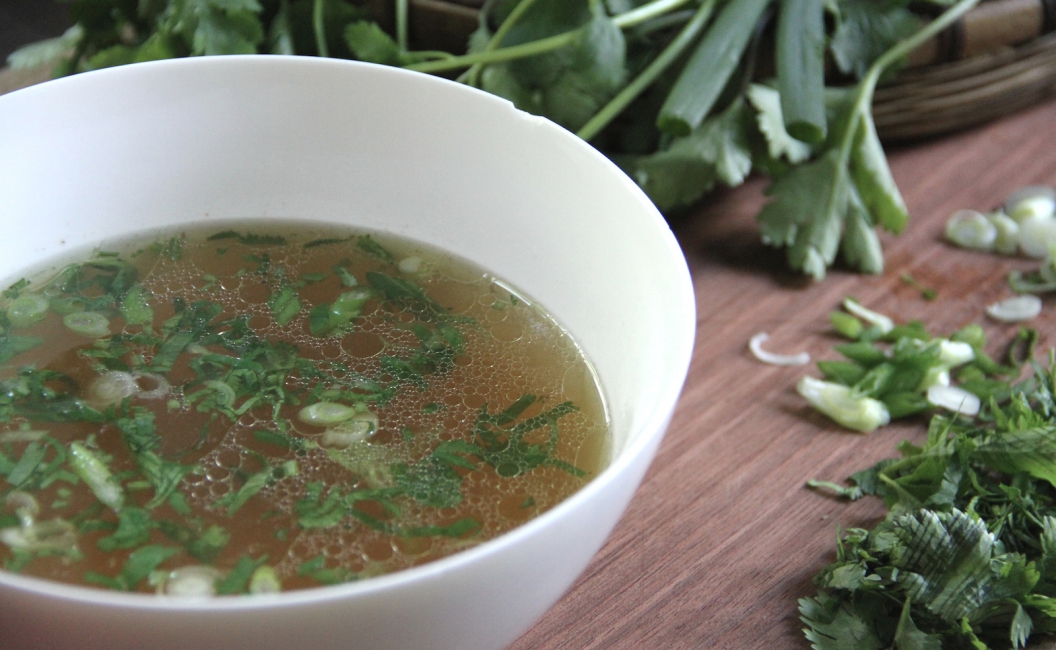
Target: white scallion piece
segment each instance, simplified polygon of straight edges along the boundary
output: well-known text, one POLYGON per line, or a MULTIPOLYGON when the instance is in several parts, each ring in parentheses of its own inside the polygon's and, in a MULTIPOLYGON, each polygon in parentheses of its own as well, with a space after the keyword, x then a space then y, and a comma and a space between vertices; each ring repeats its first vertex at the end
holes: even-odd
POLYGON ((124 399, 137 393, 139 388, 133 375, 129 372, 117 371, 107 371, 102 374, 90 384, 89 389, 90 401, 106 406, 120 404, 124 399))
POLYGON ((26 526, 16 526, 0 529, 0 541, 11 548, 39 552, 66 553, 74 550, 77 542, 77 535, 75 526, 71 523, 61 519, 55 519, 50 521, 36 522, 26 526))
POLYGON ((318 426, 325 426, 337 424, 353 418, 358 412, 354 407, 334 402, 323 401, 305 407, 300 410, 297 416, 301 421, 318 426))
POLYGON ((1019 247, 1024 254, 1037 259, 1043 259, 1048 257, 1051 251, 1056 244, 1056 219, 1052 216, 1031 216, 1020 222, 1019 235, 1019 247))
POLYGON ((804 365, 810 363, 810 355, 806 352, 802 352, 792 355, 782 355, 769 352, 763 349, 762 346, 769 338, 768 334, 764 332, 760 332, 752 337, 749 342, 749 348, 752 354, 759 360, 765 363, 776 365, 804 365))
POLYGON ((1019 244, 1019 234, 1020 228, 1018 223, 1003 212, 997 211, 987 215, 987 219, 996 227, 996 237, 993 247, 995 252, 1005 255, 1014 255, 1018 252, 1019 244))
POLYGON ((890 414, 884 403, 872 398, 853 396, 850 387, 805 376, 796 384, 797 392, 806 399, 813 407, 847 428, 864 432, 872 431, 890 422, 890 414))
POLYGON ((88 486, 100 501, 115 511, 120 511, 124 501, 124 491, 104 462, 88 448, 79 442, 75 441, 70 444, 71 454, 71 465, 76 473, 88 486))
POLYGON ((274 569, 268 565, 263 565, 254 570, 249 582, 248 589, 249 593, 254 594, 262 594, 277 593, 281 592, 281 583, 274 569))
POLYGON ((959 247, 978 250, 993 251, 998 234, 997 227, 983 214, 974 210, 958 210, 948 220, 945 229, 945 235, 948 240, 959 247))
POLYGON ((216 583, 222 575, 216 568, 205 566, 193 565, 176 569, 171 571, 160 587, 164 594, 170 596, 190 598, 208 598, 216 595, 216 583))
POLYGON ((882 334, 886 334, 890 332, 894 329, 894 323, 892 319, 884 315, 866 308, 856 301, 848 298, 843 301, 843 306, 847 311, 861 319, 878 328, 882 334))
POLYGON ((1011 218, 1018 222, 1030 217, 1037 216, 1051 217, 1056 215, 1056 190, 1047 186, 1027 186, 1014 191, 1005 201, 1004 210, 1011 218))
POLYGON ((938 407, 957 413, 971 417, 975 416, 979 413, 981 402, 977 396, 961 388, 954 386, 933 385, 927 391, 926 398, 928 402, 938 407))
POLYGON ((975 356, 974 350, 971 345, 965 342, 955 341, 951 341, 947 339, 943 339, 938 342, 940 352, 939 363, 946 368, 950 368, 970 362, 974 360, 975 356))
POLYGON ((49 432, 45 430, 23 429, 1 432, 0 435, 0 443, 29 442, 36 441, 41 439, 49 432))
POLYGON ((1028 321, 1038 316, 1042 309, 1042 301, 1037 295, 1025 294, 1012 297, 990 305, 986 309, 986 313, 993 319, 1004 322, 1021 322, 1028 321))
POLYGON ((401 272, 407 274, 413 274, 417 273, 421 270, 423 262, 422 258, 417 256, 410 256, 400 260, 398 263, 398 267, 401 272))

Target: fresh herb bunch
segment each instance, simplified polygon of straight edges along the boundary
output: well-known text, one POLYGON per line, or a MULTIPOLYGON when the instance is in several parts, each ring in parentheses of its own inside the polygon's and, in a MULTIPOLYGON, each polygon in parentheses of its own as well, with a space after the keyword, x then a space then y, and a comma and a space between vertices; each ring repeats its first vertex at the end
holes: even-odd
POLYGON ((922 6, 950 8, 931 22, 908 8, 909 0, 487 0, 465 55, 408 49, 408 0, 395 0, 395 36, 383 31, 362 5, 344 0, 69 0, 76 26, 62 37, 30 46, 12 55, 11 63, 23 66, 58 60, 58 75, 134 62, 194 55, 273 53, 351 58, 442 74, 461 72, 460 81, 512 100, 519 108, 549 117, 589 141, 623 167, 663 211, 671 213, 696 201, 720 183, 736 187, 755 169, 772 176, 771 201, 759 215, 763 241, 785 249, 790 266, 820 280, 841 250, 850 268, 877 274, 884 266, 876 226, 898 233, 905 227, 909 215, 889 170, 870 113, 872 94, 880 78, 917 46, 970 9, 979 0, 931 0, 922 6))

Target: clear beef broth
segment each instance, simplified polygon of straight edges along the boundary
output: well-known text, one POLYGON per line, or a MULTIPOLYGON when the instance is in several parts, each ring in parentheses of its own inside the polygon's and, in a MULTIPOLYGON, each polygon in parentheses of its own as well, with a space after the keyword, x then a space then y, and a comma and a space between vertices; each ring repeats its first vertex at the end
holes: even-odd
POLYGON ((26 287, 19 282, 5 293, 0 442, 0 560, 7 571, 114 589, 176 593, 199 589, 222 594, 294 589, 360 579, 428 562, 501 534, 554 506, 584 485, 607 462, 609 438, 603 402, 592 369, 574 342, 542 309, 481 269, 410 241, 319 226, 247 222, 123 242, 26 287))

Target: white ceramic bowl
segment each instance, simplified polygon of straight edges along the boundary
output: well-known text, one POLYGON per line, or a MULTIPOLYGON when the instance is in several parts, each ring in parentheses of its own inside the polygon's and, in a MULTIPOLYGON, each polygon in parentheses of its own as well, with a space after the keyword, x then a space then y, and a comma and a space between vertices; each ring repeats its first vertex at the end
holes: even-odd
POLYGON ((16 280, 22 271, 64 251, 139 231, 195 221, 274 216, 353 224, 430 242, 489 268, 535 298, 572 332, 596 367, 610 410, 614 441, 611 465, 571 499, 504 536, 434 563, 366 581, 270 596, 187 601, 66 586, 0 571, 0 646, 10 650, 297 648, 496 649, 510 644, 557 601, 601 546, 635 491, 665 431, 687 371, 695 329, 694 296, 682 252, 662 218, 635 184, 589 146, 549 121, 520 112, 503 100, 448 81, 385 67, 330 60, 277 57, 217 57, 142 64, 78 75, 0 97, 0 280, 16 280))

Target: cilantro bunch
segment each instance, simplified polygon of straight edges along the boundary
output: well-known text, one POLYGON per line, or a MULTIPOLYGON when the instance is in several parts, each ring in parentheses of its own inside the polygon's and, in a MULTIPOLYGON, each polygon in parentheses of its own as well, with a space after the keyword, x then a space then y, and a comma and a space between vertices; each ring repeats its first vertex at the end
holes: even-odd
POLYGON ((862 272, 881 272, 883 259, 876 227, 899 233, 909 217, 890 172, 869 111, 877 81, 917 46, 953 22, 979 0, 930 0, 910 6, 908 0, 486 0, 465 54, 413 50, 408 47, 408 0, 394 0, 394 25, 386 32, 369 9, 380 4, 337 0, 70 0, 70 12, 77 25, 62 37, 23 48, 9 59, 17 67, 58 60, 57 75, 129 63, 185 56, 258 53, 296 54, 351 58, 439 74, 460 74, 457 80, 511 100, 519 108, 548 117, 588 141, 623 167, 663 211, 672 214, 702 198, 719 184, 739 186, 753 170, 772 176, 771 201, 759 215, 762 240, 785 250, 791 268, 821 279, 841 251, 847 265, 862 272), (925 17, 944 7, 950 8, 929 23, 925 17))

